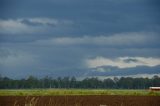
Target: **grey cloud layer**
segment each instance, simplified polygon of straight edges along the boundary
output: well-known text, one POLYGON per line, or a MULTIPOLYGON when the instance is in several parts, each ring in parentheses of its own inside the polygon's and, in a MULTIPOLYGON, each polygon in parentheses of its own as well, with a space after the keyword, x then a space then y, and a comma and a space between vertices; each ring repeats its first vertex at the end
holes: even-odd
POLYGON ((144 32, 146 33, 124 33, 111 35, 103 36, 105 35, 101 35, 94 37, 96 36, 92 36, 74 37, 58 37, 52 38, 45 40, 37 40, 30 44, 36 45, 47 46, 84 46, 82 47, 89 46, 102 46, 110 48, 159 48, 160 44, 159 42, 160 38, 160 36, 156 33, 144 32))

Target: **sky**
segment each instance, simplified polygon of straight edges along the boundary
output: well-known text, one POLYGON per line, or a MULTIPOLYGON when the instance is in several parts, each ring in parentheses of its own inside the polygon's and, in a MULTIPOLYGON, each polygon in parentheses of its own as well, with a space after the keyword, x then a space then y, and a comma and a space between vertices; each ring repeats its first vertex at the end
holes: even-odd
POLYGON ((160 76, 160 9, 160 0, 0 0, 0 72, 1 76, 6 76, 12 78, 25 78, 31 75, 33 76, 40 77, 50 76, 54 78, 58 77, 73 76, 77 78, 96 77, 100 78, 115 77, 115 76, 122 77, 126 76, 135 77, 151 77, 155 75, 160 76))

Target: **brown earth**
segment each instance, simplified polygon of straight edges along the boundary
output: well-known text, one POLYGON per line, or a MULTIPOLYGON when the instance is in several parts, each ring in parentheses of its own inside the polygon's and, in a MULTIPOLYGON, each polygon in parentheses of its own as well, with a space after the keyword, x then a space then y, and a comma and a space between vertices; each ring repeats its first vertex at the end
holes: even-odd
POLYGON ((99 95, 94 95, 90 96, 88 95, 86 96, 0 96, 0 106, 160 106, 160 96, 117 96, 99 95))

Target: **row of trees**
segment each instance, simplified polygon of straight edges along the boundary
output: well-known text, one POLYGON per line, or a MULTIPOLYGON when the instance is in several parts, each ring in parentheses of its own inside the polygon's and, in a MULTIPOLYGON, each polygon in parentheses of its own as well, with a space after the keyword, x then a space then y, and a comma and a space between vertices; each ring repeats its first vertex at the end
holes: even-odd
POLYGON ((103 88, 101 89, 106 88, 123 89, 146 89, 150 87, 151 86, 160 86, 160 77, 156 76, 155 75, 152 79, 146 78, 136 78, 126 77, 128 78, 121 77, 120 79, 116 77, 113 79, 108 79, 100 80, 97 78, 87 78, 80 81, 75 78, 76 77, 65 77, 63 78, 59 77, 55 79, 54 79, 50 77, 46 77, 41 79, 35 78, 37 77, 30 76, 30 77, 26 79, 16 80, 11 79, 6 77, 0 77, 0 89, 18 89, 35 88, 103 88))

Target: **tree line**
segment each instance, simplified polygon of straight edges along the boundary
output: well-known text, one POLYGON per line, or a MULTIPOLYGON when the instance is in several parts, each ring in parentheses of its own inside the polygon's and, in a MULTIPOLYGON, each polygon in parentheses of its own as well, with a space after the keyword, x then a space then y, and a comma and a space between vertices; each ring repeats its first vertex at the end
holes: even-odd
POLYGON ((74 77, 62 77, 64 78, 59 77, 55 79, 54 79, 50 77, 45 77, 41 79, 39 79, 33 76, 30 76, 26 79, 20 79, 20 80, 8 78, 9 77, 0 77, 0 89, 25 89, 42 88, 76 88, 87 89, 91 88, 98 89, 147 89, 152 86, 160 86, 160 77, 156 76, 150 79, 148 78, 138 78, 124 77, 118 78, 116 77, 112 79, 108 78, 103 80, 99 80, 99 79, 94 77, 92 78, 86 78, 82 80, 78 80, 74 77))

